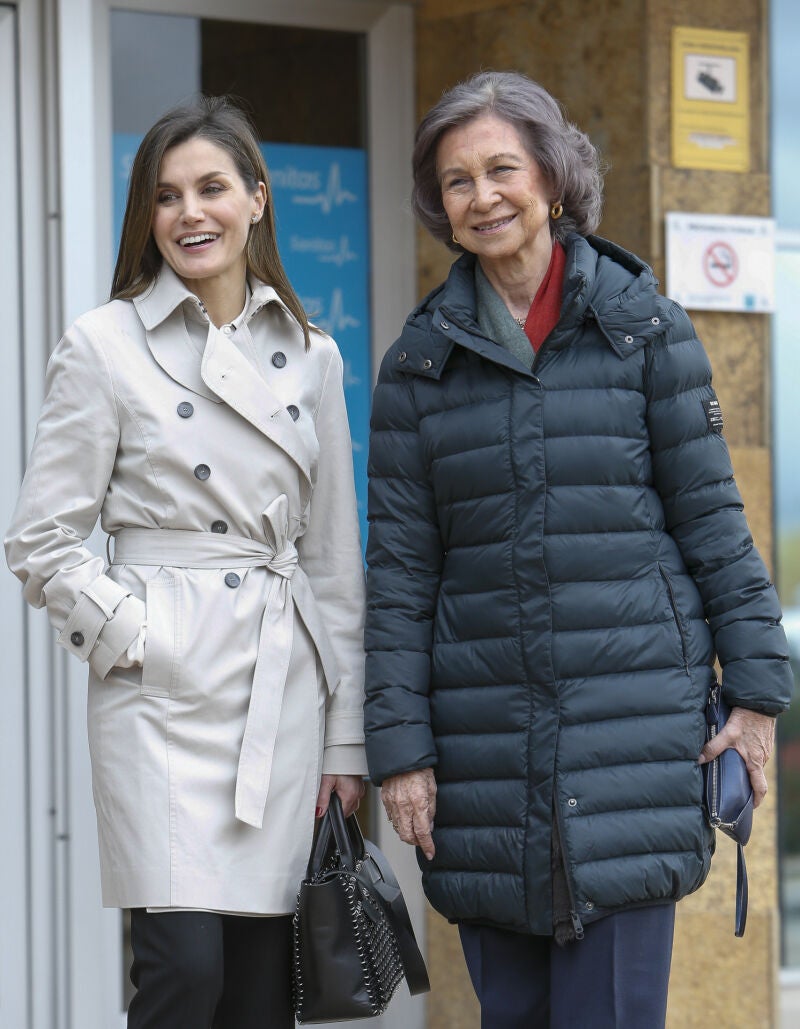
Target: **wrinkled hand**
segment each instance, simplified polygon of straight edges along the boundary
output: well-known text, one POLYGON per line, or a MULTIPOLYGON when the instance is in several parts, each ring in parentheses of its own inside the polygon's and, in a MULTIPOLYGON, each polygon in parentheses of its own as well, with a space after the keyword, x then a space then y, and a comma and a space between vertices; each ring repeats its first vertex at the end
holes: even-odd
POLYGON ((427 768, 396 775, 384 780, 381 790, 381 798, 390 821, 402 841, 415 846, 419 846, 428 860, 432 859, 435 853, 432 835, 436 805, 436 785, 433 769, 427 768))
POLYGON ((359 806, 360 800, 364 795, 366 789, 364 781, 360 776, 322 774, 316 806, 315 816, 319 818, 323 816, 327 810, 331 794, 334 790, 340 798, 344 816, 347 817, 356 811, 359 806))
POLYGON ((763 769, 770 757, 774 744, 776 718, 740 707, 733 707, 725 726, 714 739, 706 743, 699 758, 701 764, 718 757, 725 749, 732 748, 736 749, 744 759, 754 792, 754 807, 758 807, 767 794, 767 780, 763 769))

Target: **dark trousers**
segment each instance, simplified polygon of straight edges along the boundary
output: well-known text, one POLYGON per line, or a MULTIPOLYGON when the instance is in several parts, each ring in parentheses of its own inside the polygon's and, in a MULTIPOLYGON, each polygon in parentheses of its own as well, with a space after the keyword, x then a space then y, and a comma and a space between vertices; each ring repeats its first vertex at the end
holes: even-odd
POLYGON ((657 1029, 664 1026, 674 926, 674 903, 617 913, 586 926, 584 939, 559 947, 551 937, 540 937, 484 927, 459 925, 463 950, 472 982, 481 1005, 481 1029, 657 1029))
POLYGON ((293 1029, 295 1024, 291 999, 291 961, 292 917, 248 917, 197 912, 172 912, 148 914, 143 908, 131 911, 131 941, 134 958, 130 974, 137 991, 128 1011, 128 1029, 293 1029))

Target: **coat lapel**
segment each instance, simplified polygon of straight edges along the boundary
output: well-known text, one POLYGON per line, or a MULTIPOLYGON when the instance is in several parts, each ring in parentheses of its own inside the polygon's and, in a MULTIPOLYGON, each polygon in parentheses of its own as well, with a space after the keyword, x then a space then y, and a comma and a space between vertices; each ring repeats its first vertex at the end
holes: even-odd
POLYGON ((218 398, 203 382, 200 372, 200 359, 189 338, 181 305, 187 301, 198 304, 198 300, 186 287, 168 265, 164 263, 156 279, 145 293, 133 299, 133 303, 145 329, 148 347, 154 359, 170 377, 193 392, 215 402, 219 402, 218 398))
MULTIPOLYGON (((165 262, 151 287, 133 302, 145 329, 148 346, 153 357, 169 376, 191 391, 216 403, 224 402, 285 451, 297 465, 310 485, 311 479, 309 455, 299 432, 284 405, 273 392, 264 378, 226 335, 210 324, 202 363, 189 338, 181 305, 187 301, 198 304, 197 299, 165 262)), ((274 289, 262 283, 252 282, 248 319, 268 303, 276 302, 283 307, 274 289)))
POLYGON ((309 456, 301 436, 285 406, 250 362, 227 336, 212 326, 204 352, 200 374, 206 387, 282 449, 295 461, 307 480, 311 481, 309 456))
POLYGON ((170 377, 191 391, 216 403, 220 403, 220 398, 204 383, 201 374, 200 357, 189 340, 182 311, 178 308, 174 313, 152 328, 146 328, 146 337, 149 350, 156 361, 170 377))

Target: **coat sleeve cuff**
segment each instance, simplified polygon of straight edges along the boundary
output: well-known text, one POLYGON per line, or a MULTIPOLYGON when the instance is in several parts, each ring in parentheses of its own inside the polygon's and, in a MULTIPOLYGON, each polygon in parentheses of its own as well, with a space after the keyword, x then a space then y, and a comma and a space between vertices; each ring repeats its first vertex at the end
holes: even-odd
POLYGON ((95 646, 89 657, 89 662, 94 671, 101 679, 105 679, 108 674, 138 635, 146 617, 146 604, 135 595, 127 595, 116 609, 113 618, 106 622, 99 635, 95 646))
POLYGON ((364 746, 356 744, 328 745, 324 752, 322 768, 322 774, 364 776, 368 775, 368 770, 364 746))
POLYGON ((349 710, 329 711, 326 716, 325 731, 325 747, 346 744, 356 744, 364 746, 364 732, 363 711, 359 708, 349 710))
POLYGON ((104 678, 117 659, 132 641, 145 617, 145 603, 105 575, 101 575, 81 589, 78 599, 56 641, 82 661, 89 661, 96 673, 104 678))

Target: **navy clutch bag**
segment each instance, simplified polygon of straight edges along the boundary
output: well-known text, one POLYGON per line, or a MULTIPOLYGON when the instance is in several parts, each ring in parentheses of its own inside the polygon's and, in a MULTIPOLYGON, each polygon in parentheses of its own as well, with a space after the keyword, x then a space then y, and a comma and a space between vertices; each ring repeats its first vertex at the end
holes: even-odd
MULTIPOLYGON (((743 936, 746 923, 748 896, 747 874, 743 849, 750 837, 753 817, 753 791, 744 760, 736 749, 728 748, 714 760, 701 766, 704 778, 704 802, 710 824, 737 843, 737 884, 735 936, 743 936)), ((706 740, 712 740, 724 726, 730 712, 728 705, 723 700, 719 684, 715 683, 710 692, 706 710, 706 740)))

